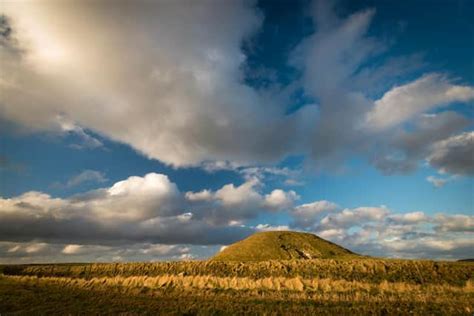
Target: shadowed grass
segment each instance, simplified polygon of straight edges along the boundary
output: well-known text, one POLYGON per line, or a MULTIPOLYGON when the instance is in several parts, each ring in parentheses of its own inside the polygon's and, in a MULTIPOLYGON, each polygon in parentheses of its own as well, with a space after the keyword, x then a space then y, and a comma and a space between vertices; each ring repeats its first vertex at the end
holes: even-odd
POLYGON ((350 314, 431 315, 469 315, 473 308, 473 285, 470 281, 463 287, 443 285, 412 285, 384 282, 380 284, 370 284, 359 282, 324 280, 306 280, 297 278, 287 279, 283 278, 263 280, 224 278, 197 276, 188 277, 168 275, 156 277, 108 277, 87 279, 58 277, 6 276, 0 277, 0 312, 8 314, 13 312, 21 314, 144 314, 189 315, 242 315, 246 314, 283 315, 296 314, 313 315, 350 314))

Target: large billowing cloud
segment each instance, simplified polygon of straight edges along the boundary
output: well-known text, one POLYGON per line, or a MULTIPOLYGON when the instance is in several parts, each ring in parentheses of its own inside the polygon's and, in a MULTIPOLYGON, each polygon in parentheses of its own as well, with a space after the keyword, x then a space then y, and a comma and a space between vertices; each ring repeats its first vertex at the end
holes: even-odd
MULTIPOLYGON (((464 102, 474 99, 473 87, 454 82, 442 74, 427 74, 411 82, 403 82, 406 75, 424 64, 418 55, 383 57, 391 46, 367 35, 375 10, 357 12, 345 18, 338 17, 330 4, 322 1, 313 6, 312 17, 315 23, 315 33, 304 39, 291 55, 291 64, 302 71, 302 79, 291 84, 293 88, 301 87, 316 103, 287 115, 288 104, 284 91, 274 87, 256 90, 243 81, 247 57, 241 48, 243 43, 258 31, 264 17, 250 1, 152 1, 138 4, 124 3, 55 1, 9 2, 2 6, 0 53, 1 72, 0 83, 0 117, 32 131, 52 131, 77 134, 85 141, 83 146, 97 147, 102 145, 100 141, 87 134, 88 129, 116 141, 125 143, 147 156, 175 166, 255 165, 272 163, 292 154, 308 154, 317 166, 338 165, 352 152, 368 155, 375 166, 386 172, 408 171, 429 154, 424 150, 414 152, 400 143, 399 134, 405 133, 404 138, 423 138, 426 130, 410 132, 403 125, 420 119, 422 114, 456 101, 464 102), (374 56, 382 61, 374 65, 367 61, 374 56), (389 139, 390 147, 379 139, 389 139)), ((452 122, 450 131, 443 134, 445 138, 461 132, 467 123, 457 125, 452 122)), ((440 139, 426 138, 422 148, 427 148, 440 139)))
POLYGON ((209 1, 149 2, 138 5, 122 2, 111 5, 106 2, 45 1, 41 2, 7 3, 1 7, 13 31, 3 38, 1 56, 2 77, 0 84, 2 118, 17 122, 30 129, 43 130, 75 131, 81 126, 115 140, 129 144, 147 156, 177 166, 196 164, 209 160, 233 160, 238 162, 273 161, 279 159, 294 145, 298 119, 284 115, 285 107, 266 98, 242 83, 241 67, 246 58, 241 49, 242 42, 258 29, 263 18, 250 2, 232 1, 209 1))

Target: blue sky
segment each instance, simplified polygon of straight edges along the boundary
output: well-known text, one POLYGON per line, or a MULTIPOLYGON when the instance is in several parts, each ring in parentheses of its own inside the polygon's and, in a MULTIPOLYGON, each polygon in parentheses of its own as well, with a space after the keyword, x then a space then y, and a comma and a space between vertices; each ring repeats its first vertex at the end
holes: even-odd
POLYGON ((310 1, 206 2, 159 2, 128 4, 126 14, 118 4, 106 17, 107 3, 81 5, 50 3, 35 8, 35 4, 9 5, 1 10, 0 39, 2 76, 0 82, 0 215, 4 217, 4 232, 0 234, 0 258, 3 262, 150 260, 206 257, 224 245, 262 229, 293 229, 313 232, 364 254, 400 257, 426 257, 452 259, 473 256, 473 182, 474 25, 470 18, 473 1, 364 1, 314 2, 310 1), (74 230, 86 224, 93 231, 88 239, 74 230), (181 237, 173 228, 182 226, 181 237), (115 21, 128 17, 123 25, 115 21))

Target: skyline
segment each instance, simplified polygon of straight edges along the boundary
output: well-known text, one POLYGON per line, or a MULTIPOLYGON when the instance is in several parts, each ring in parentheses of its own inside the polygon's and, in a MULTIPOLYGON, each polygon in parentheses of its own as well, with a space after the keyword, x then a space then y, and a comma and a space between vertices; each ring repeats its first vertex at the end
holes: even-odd
POLYGON ((0 11, 0 263, 39 262, 120 261, 199 259, 208 257, 226 245, 262 230, 285 229, 311 232, 360 254, 384 257, 454 259, 474 258, 474 122, 474 25, 470 18, 474 3, 470 1, 401 3, 370 1, 253 1, 161 1, 137 3, 67 2, 3 2, 0 11))

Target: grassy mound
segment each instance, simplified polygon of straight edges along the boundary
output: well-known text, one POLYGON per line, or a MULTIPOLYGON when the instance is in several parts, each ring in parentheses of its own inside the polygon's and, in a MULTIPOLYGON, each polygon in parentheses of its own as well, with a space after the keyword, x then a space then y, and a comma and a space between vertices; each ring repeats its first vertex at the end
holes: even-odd
POLYGON ((346 249, 312 234, 307 233, 283 231, 272 231, 270 232, 263 232, 257 233, 243 240, 229 246, 215 256, 210 260, 225 261, 254 261, 277 260, 304 259, 314 259, 321 258, 325 259, 348 258, 354 258, 359 256, 346 249))

